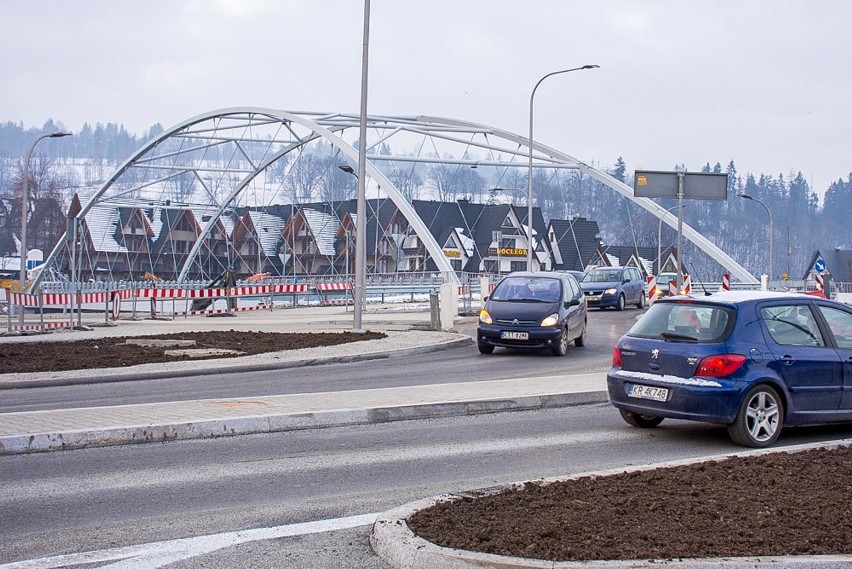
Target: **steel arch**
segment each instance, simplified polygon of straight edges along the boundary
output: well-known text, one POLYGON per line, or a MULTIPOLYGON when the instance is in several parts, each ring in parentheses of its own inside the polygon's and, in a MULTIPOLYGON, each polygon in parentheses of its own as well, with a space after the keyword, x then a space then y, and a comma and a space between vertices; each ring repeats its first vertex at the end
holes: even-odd
MULTIPOLYGON (((231 204, 271 166, 284 157, 314 141, 326 142, 353 162, 357 162, 357 149, 354 142, 346 141, 344 134, 358 130, 360 116, 352 114, 286 111, 253 107, 235 107, 208 112, 175 125, 144 145, 118 168, 89 199, 76 216, 80 221, 99 203, 120 200, 129 195, 138 200, 147 189, 158 187, 189 173, 199 182, 209 197, 213 212, 180 270, 179 278, 183 279, 217 221, 231 204), (215 172, 234 177, 241 176, 241 180, 219 199, 205 183, 201 172, 215 172), (206 161, 207 153, 224 147, 233 148, 232 158, 218 169, 206 161), (268 128, 272 133, 253 135, 255 129, 268 128), (164 171, 165 175, 151 179, 148 174, 164 171), (250 150, 257 143, 261 151, 250 150), (232 134, 241 130, 245 134, 238 136, 232 134)), ((403 194, 377 166, 379 161, 408 162, 437 162, 462 165, 525 168, 522 162, 529 154, 527 138, 482 124, 439 117, 369 115, 368 130, 380 134, 375 140, 368 140, 367 172, 405 216, 442 272, 457 283, 458 278, 434 237, 403 194), (417 156, 383 154, 377 151, 383 144, 399 140, 423 140, 417 156), (463 158, 442 157, 439 145, 465 149, 463 158), (467 151, 472 148, 487 151, 487 160, 467 159, 467 151), (427 143, 433 146, 432 156, 420 157, 420 151, 427 143)), ((571 156, 533 141, 534 167, 577 169, 616 191, 676 229, 675 217, 647 198, 635 198, 631 187, 571 156)), ((684 235, 741 281, 748 283, 758 282, 749 272, 690 226, 683 224, 684 235)), ((63 237, 44 262, 47 268, 53 263, 66 244, 63 237)))

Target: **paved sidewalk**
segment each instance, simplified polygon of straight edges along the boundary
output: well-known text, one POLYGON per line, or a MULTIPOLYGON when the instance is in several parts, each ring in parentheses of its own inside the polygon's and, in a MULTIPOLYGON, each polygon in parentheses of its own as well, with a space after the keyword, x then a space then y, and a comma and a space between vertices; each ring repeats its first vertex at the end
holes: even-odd
POLYGON ((530 378, 319 393, 224 399, 209 399, 177 402, 0 414, 0 454, 14 454, 102 446, 273 432, 331 426, 377 423, 397 420, 466 415, 509 410, 534 409, 606 401, 603 374, 593 373, 573 376, 530 378))
MULTIPOLYGON (((0 413, 0 455, 138 443, 273 432, 341 425, 367 424, 397 420, 464 415, 510 410, 533 409, 606 401, 605 373, 580 374, 333 392, 222 399, 207 399, 162 403, 7 413, 0 413)), ((386 309, 364 312, 364 329, 384 331, 388 338, 324 348, 287 351, 229 359, 136 366, 131 369, 87 370, 41 374, 0 374, 0 396, 5 389, 99 382, 109 382, 264 369, 274 369, 376 358, 395 357, 472 345, 474 341, 465 333, 426 331, 429 313, 408 308, 401 310, 386 309)), ((64 341, 94 337, 144 335, 218 328, 282 332, 351 330, 351 313, 339 307, 281 310, 234 318, 195 318, 170 321, 119 322, 118 326, 79 332, 21 338, 1 338, 0 343, 10 341, 64 341)))

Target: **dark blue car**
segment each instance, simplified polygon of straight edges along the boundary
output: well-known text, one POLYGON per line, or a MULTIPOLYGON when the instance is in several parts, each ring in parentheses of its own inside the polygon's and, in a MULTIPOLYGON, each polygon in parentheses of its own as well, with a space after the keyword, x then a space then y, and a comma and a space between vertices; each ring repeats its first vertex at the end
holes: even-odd
POLYGON ((645 306, 646 297, 645 282, 640 271, 634 267, 596 267, 587 271, 580 281, 580 285, 586 297, 588 306, 602 309, 610 307, 620 311, 624 309, 626 305, 634 305, 641 310, 645 306))
POLYGON ((565 356, 571 342, 581 348, 585 342, 587 319, 586 301, 575 277, 565 272, 516 272, 506 276, 496 287, 481 310, 477 332, 477 341, 480 354, 491 354, 496 347, 520 349, 546 349, 558 356, 565 356))
POLYGON ((783 427, 852 421, 852 308, 836 302, 801 294, 761 292, 723 292, 709 296, 684 296, 664 298, 656 302, 617 343, 613 352, 613 365, 607 377, 609 399, 629 424, 645 428, 658 426, 666 417, 724 424, 734 442, 748 447, 766 447, 776 441, 783 427))

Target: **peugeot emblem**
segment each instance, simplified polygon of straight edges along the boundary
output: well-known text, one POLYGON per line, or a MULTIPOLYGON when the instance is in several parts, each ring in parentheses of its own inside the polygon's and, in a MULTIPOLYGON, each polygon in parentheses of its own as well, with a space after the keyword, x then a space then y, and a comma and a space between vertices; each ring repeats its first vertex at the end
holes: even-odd
POLYGON ((658 359, 659 357, 659 349, 655 349, 657 348, 651 350, 651 359, 658 359))

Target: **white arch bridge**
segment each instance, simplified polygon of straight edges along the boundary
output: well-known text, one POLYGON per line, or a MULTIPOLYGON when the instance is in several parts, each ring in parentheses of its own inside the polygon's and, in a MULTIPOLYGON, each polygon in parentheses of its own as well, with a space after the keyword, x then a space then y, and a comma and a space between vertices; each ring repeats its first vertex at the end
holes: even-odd
MULTIPOLYGON (((110 271, 110 259, 122 259, 125 271, 141 273, 172 262, 171 272, 183 281, 189 273, 213 276, 242 256, 256 255, 278 245, 284 222, 280 214, 287 206, 292 215, 294 204, 327 203, 354 198, 355 180, 338 166, 357 164, 360 117, 356 114, 283 111, 263 108, 227 108, 193 117, 160 133, 119 166, 101 186, 72 206, 70 227, 86 227, 88 235, 72 248, 76 266, 110 271), (139 245, 142 241, 155 241, 173 221, 167 232, 193 232, 183 251, 139 245), (180 208, 192 210, 196 225, 192 228, 172 214, 180 208), (255 239, 254 244, 237 243, 237 224, 253 223, 254 231, 245 231, 242 239, 255 239), (227 259, 216 254, 216 239, 234 239, 220 251, 227 259), (144 210, 146 219, 133 221, 144 210)), ((495 184, 527 179, 528 138, 485 125, 439 117, 371 115, 367 117, 367 192, 389 198, 424 245, 427 255, 450 280, 459 281, 447 256, 409 201, 414 189, 423 183, 417 166, 423 163, 439 164, 448 170, 492 172, 495 184)), ((533 142, 533 168, 578 170, 634 202, 676 230, 677 217, 649 199, 633 197, 633 189, 604 172, 558 150, 533 142)), ((683 235, 743 283, 758 283, 754 276, 690 226, 683 224, 683 235)), ((71 255, 73 240, 62 238, 46 259, 38 280, 61 259, 71 255)), ((296 263, 296 256, 283 255, 281 264, 296 263)))

